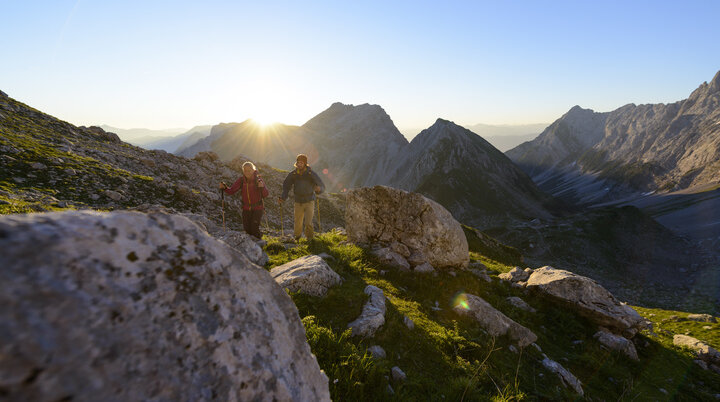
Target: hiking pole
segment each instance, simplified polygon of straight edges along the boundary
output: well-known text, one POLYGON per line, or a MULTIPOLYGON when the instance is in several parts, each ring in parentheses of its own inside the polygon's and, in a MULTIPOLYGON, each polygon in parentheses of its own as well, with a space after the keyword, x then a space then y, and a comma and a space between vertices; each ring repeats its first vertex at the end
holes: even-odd
POLYGON ((316 198, 317 209, 318 213, 317 214, 318 228, 318 232, 321 233, 322 233, 321 227, 320 214, 320 206, 319 197, 316 198))
POLYGON ((268 237, 270 234, 270 230, 268 222, 267 214, 265 210, 264 203, 264 201, 261 197, 261 202, 263 209, 263 215, 265 219, 267 234, 268 232, 268 237))
MULTIPOLYGON (((224 190, 222 187, 220 190, 221 195, 222 213, 223 230, 226 231, 225 219, 224 200, 224 190)), ((223 184, 224 187, 227 187, 225 183, 223 182, 220 183, 223 184)))
POLYGON ((281 235, 284 239, 284 226, 283 209, 283 205, 281 202, 279 206, 280 207, 281 221, 281 235))

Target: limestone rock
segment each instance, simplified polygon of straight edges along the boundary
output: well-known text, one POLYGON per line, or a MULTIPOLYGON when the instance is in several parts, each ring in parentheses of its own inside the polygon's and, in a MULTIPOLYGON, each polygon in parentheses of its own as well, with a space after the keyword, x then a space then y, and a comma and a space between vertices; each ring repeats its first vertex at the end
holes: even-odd
POLYGON ((119 201, 123 198, 122 194, 121 194, 118 192, 110 190, 106 190, 102 193, 106 196, 114 201, 119 201))
POLYGON ((602 330, 597 332, 594 336, 601 344, 612 350, 618 351, 626 355, 632 359, 638 361, 639 359, 634 343, 626 338, 602 330))
POLYGON ((394 365, 391 370, 393 380, 397 382, 403 382, 407 379, 407 375, 398 367, 394 365))
POLYGON ((690 314, 687 316, 687 320, 700 322, 704 322, 717 323, 717 321, 715 317, 709 314, 690 314))
POLYGON ((346 228, 349 241, 364 243, 383 243, 390 244, 397 242, 405 245, 408 249, 421 251, 431 265, 436 268, 453 267, 464 267, 468 265, 469 259, 467 240, 460 225, 447 210, 437 203, 418 194, 383 186, 376 186, 371 188, 359 188, 351 190, 347 195, 346 228))
POLYGON ((582 384, 574 375, 558 363, 546 357, 542 361, 543 366, 550 371, 558 375, 562 382, 566 387, 571 387, 577 393, 582 396, 584 395, 582 384))
POLYGON ((499 275, 498 277, 501 279, 513 282, 527 281, 529 277, 529 273, 525 271, 518 267, 514 267, 511 271, 499 275))
POLYGON ((527 328, 515 322, 493 307, 480 297, 470 294, 465 294, 465 299, 453 307, 454 311, 462 315, 469 315, 474 319, 492 336, 498 336, 507 335, 521 347, 524 347, 531 344, 537 340, 537 336, 527 328))
POLYGON ((430 273, 435 272, 434 268, 428 263, 426 262, 417 266, 416 265, 412 272, 423 273, 430 273))
POLYGON ((372 337, 379 328, 384 324, 385 320, 384 316, 386 311, 384 294, 382 290, 372 285, 368 285, 363 292, 369 296, 369 300, 364 306, 361 315, 354 321, 347 325, 351 328, 353 336, 372 337))
POLYGON ((265 270, 251 263, 245 256, 210 237, 202 229, 184 217, 159 213, 121 212, 103 213, 81 212, 0 216, 0 285, 4 291, 0 293, 0 371, 4 397, 10 400, 206 400, 246 400, 261 399, 329 401, 328 381, 311 352, 295 305, 265 270))
POLYGON ((393 251, 389 248, 386 247, 371 251, 373 252, 371 253, 376 256, 381 262, 394 267, 398 268, 402 270, 410 270, 410 265, 403 256, 393 251))
POLYGON ((690 349, 696 354, 697 358, 711 364, 720 365, 720 352, 709 345, 693 337, 678 334, 673 336, 673 345, 690 349))
POLYGON ((220 234, 216 231, 216 238, 226 243, 226 244, 242 253, 255 264, 263 266, 268 262, 269 258, 262 248, 253 240, 251 236, 244 232, 228 230, 220 234))
POLYGON ((509 297, 505 299, 510 303, 510 304, 519 309, 534 313, 534 312, 538 311, 532 307, 525 302, 525 301, 518 297, 509 297))
POLYGON ((407 260, 410 265, 414 267, 422 264, 426 262, 426 258, 423 254, 422 251, 416 250, 415 249, 407 258, 407 260))
POLYGON ((308 255, 300 258, 274 268, 270 270, 270 274, 280 286, 293 292, 299 291, 303 293, 315 296, 324 296, 329 288, 342 282, 340 276, 332 270, 329 266, 320 256, 314 255, 308 255))
POLYGON ((373 357, 373 358, 378 359, 384 358, 386 357, 386 353, 384 349, 381 346, 377 345, 373 345, 368 348, 368 352, 370 352, 373 357))
POLYGON ((607 327, 613 332, 622 333, 631 337, 640 329, 646 326, 645 321, 637 312, 630 307, 621 303, 608 291, 592 279, 566 271, 552 268, 548 266, 534 270, 527 281, 527 288, 537 290, 558 300, 569 306, 599 326, 607 327))
POLYGON ((469 270, 472 274, 485 281, 486 282, 492 282, 492 278, 489 276, 485 270, 475 269, 474 268, 469 270))

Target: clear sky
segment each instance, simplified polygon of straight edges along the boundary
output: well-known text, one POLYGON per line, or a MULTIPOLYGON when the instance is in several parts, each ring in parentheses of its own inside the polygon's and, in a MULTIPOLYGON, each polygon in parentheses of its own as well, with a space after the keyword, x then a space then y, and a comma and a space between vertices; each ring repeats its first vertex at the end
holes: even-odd
POLYGON ((122 128, 140 127, 158 129, 242 121, 249 118, 300 125, 335 102, 380 104, 402 130, 426 128, 440 117, 462 124, 515 124, 552 122, 576 104, 599 111, 609 111, 628 103, 672 102, 686 98, 701 82, 711 80, 720 67, 720 1, 441 1, 214 1, 0 0, 0 90, 38 109, 78 125, 107 124, 122 128))

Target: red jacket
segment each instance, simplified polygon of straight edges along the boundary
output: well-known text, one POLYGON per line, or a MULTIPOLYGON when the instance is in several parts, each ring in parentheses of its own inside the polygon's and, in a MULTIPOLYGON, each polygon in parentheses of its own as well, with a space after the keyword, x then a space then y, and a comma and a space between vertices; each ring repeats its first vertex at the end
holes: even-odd
POLYGON ((231 195, 235 194, 238 190, 242 189, 241 193, 242 207, 243 210, 263 210, 264 206, 261 199, 267 197, 269 193, 266 186, 258 187, 258 183, 264 183, 261 177, 255 171, 254 175, 254 179, 246 180, 244 174, 229 188, 225 190, 226 194, 231 195))

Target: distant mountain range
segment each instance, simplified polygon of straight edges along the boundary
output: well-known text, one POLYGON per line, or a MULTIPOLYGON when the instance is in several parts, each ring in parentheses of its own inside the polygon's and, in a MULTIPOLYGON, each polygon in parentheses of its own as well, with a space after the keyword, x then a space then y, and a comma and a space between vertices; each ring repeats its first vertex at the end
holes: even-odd
POLYGON ((122 140, 134 145, 147 149, 151 149, 163 150, 167 152, 175 152, 178 148, 192 144, 203 138, 209 134, 212 125, 200 126, 196 126, 189 130, 183 129, 176 129, 154 130, 141 128, 127 129, 122 129, 105 125, 99 125, 103 130, 117 134, 122 140))
POLYGON ((692 92, 688 99, 669 104, 626 105, 611 112, 601 113, 575 106, 541 133, 536 139, 522 144, 505 153, 515 162, 546 192, 576 204, 589 205, 635 197, 643 193, 675 191, 720 182, 720 71, 710 83, 705 82, 692 92))
POLYGON ((192 157, 201 151, 213 151, 225 161, 238 157, 263 162, 279 168, 290 169, 298 153, 308 153, 310 163, 321 175, 332 192, 362 186, 387 185, 421 193, 439 202, 450 210, 457 218, 481 227, 497 224, 508 219, 546 217, 550 215, 545 207, 553 202, 539 190, 526 174, 516 167, 506 156, 476 134, 449 121, 440 119, 431 127, 423 131, 410 142, 401 134, 385 111, 380 106, 365 104, 356 106, 336 103, 301 126, 275 125, 262 127, 251 120, 240 123, 227 123, 214 126, 209 136, 188 147, 178 150, 177 155, 192 157))
POLYGON ((491 125, 485 124, 465 125, 464 127, 482 137, 500 151, 504 152, 517 146, 524 142, 529 141, 537 137, 543 130, 550 125, 547 123, 540 123, 536 124, 510 125, 491 125))

